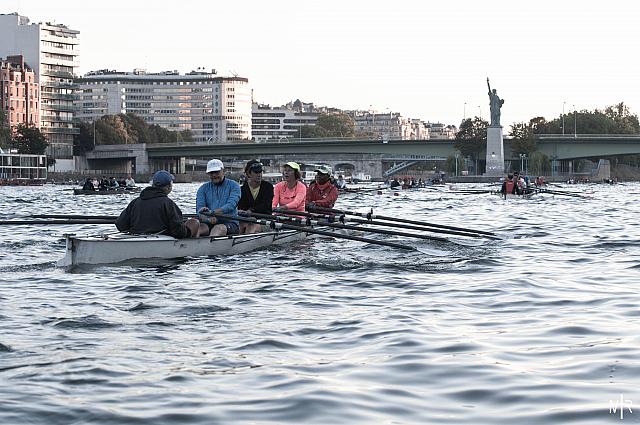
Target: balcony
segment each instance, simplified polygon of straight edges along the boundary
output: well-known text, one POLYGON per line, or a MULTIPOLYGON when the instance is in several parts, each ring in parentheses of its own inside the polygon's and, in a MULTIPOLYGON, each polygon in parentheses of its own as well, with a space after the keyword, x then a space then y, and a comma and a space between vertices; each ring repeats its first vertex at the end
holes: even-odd
POLYGON ((65 82, 47 81, 43 81, 45 82, 41 82, 41 86, 46 87, 58 88, 67 89, 77 89, 78 85, 73 83, 65 82))
POLYGON ((66 71, 46 70, 42 70, 42 75, 46 76, 50 76, 64 78, 73 79, 74 75, 70 72, 66 71))
POLYGON ((78 109, 71 104, 67 105, 51 104, 41 103, 41 110, 46 111, 72 112, 74 112, 78 109))
POLYGON ((78 128, 65 128, 47 127, 43 127, 42 130, 45 133, 66 134, 80 134, 80 129, 78 128))
POLYGON ((69 117, 57 117, 54 115, 44 115, 42 116, 41 117, 41 121, 46 122, 56 122, 71 123, 73 122, 73 118, 69 117))
POLYGON ((76 95, 70 94, 66 94, 47 92, 41 92, 41 94, 40 95, 42 99, 49 99, 64 100, 68 100, 72 101, 76 99, 76 95))

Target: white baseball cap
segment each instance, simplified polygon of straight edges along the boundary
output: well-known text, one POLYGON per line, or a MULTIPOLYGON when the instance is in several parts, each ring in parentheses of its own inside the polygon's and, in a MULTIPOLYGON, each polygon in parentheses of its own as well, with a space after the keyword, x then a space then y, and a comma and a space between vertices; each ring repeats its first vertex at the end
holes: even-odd
POLYGON ((223 162, 218 159, 213 159, 208 162, 206 170, 206 173, 212 172, 216 172, 222 170, 224 167, 223 162))

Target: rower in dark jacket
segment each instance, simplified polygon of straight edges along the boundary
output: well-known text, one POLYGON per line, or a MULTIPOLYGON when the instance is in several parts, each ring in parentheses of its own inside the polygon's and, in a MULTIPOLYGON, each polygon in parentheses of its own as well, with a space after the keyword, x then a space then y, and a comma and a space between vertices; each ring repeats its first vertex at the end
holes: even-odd
POLYGON ((138 198, 134 199, 120 215, 116 221, 116 226, 119 231, 126 231, 133 234, 166 234, 178 238, 198 237, 199 220, 191 218, 184 222, 181 210, 168 196, 172 189, 173 175, 166 171, 162 170, 154 174, 151 186, 144 189, 138 198))
MULTIPOLYGON (((245 167, 245 172, 246 180, 241 189, 241 197, 238 206, 238 210, 263 214, 272 214, 272 202, 274 194, 274 189, 272 184, 266 181, 262 180, 263 164, 256 160, 249 160, 245 167)), ((261 225, 253 223, 240 222, 240 234, 253 233, 257 233, 264 230, 261 225)))

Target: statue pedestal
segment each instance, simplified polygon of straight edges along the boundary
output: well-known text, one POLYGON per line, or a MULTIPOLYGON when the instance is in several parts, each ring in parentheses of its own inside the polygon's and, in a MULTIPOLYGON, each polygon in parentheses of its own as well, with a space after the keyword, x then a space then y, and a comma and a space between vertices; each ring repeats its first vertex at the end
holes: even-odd
POLYGON ((502 126, 488 126, 487 131, 486 166, 486 176, 504 176, 504 155, 502 126))

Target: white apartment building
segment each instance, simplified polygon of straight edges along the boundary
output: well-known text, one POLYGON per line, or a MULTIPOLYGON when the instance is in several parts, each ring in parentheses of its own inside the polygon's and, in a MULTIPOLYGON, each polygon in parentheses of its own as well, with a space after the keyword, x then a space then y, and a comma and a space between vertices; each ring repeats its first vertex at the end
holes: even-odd
POLYGON ((442 123, 430 123, 428 122, 424 124, 429 130, 431 139, 444 139, 451 140, 455 139, 457 128, 453 125, 446 125, 442 123))
MULTIPOLYGON (((387 140, 406 140, 417 139, 416 135, 418 130, 413 128, 412 120, 402 117, 400 113, 395 112, 383 113, 375 113, 368 111, 357 110, 355 111, 345 111, 348 115, 352 117, 355 123, 355 133, 368 135, 373 138, 387 140)), ((424 135, 424 130, 420 134, 424 135)))
POLYGON ((247 78, 237 77, 218 77, 214 69, 210 72, 200 70, 181 75, 176 71, 168 71, 148 74, 145 70, 137 69, 132 72, 121 72, 106 70, 95 71, 75 80, 78 86, 76 100, 77 118, 84 121, 93 121, 104 115, 113 115, 123 113, 134 113, 151 125, 155 124, 169 130, 178 131, 190 130, 195 143, 229 142, 243 140, 250 140, 252 136, 251 123, 251 93, 247 78))
POLYGON ((35 72, 36 81, 40 86, 40 125, 50 144, 47 153, 56 160, 54 166, 56 171, 64 171, 73 170, 73 136, 78 133, 78 129, 74 129, 72 123, 74 114, 73 103, 74 84, 73 80, 78 64, 79 48, 78 31, 70 29, 64 25, 47 23, 31 23, 27 17, 13 14, 0 14, 0 57, 22 55, 35 72))
POLYGON ((308 112, 299 105, 292 104, 279 107, 271 107, 268 105, 253 103, 252 108, 252 133, 254 141, 258 142, 275 141, 292 138, 299 134, 298 129, 302 126, 315 126, 320 113, 314 112, 308 112))
POLYGON ((431 138, 429 130, 423 121, 419 119, 410 119, 409 121, 411 130, 411 134, 409 136, 409 140, 427 140, 431 138))

